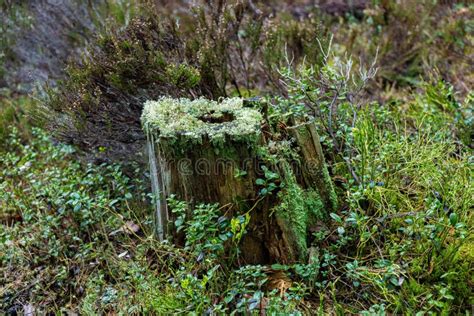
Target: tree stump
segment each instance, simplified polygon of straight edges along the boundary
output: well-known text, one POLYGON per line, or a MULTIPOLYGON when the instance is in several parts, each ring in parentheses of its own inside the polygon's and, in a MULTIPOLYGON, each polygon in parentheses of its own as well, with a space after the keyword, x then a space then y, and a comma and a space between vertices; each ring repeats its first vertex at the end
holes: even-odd
POLYGON ((308 259, 308 245, 311 241, 310 229, 335 207, 335 195, 323 158, 319 138, 313 125, 301 123, 290 130, 287 137, 273 139, 271 132, 261 127, 266 124, 260 109, 244 106, 243 99, 235 98, 225 99, 220 102, 212 101, 201 98, 193 101, 186 99, 173 99, 164 97, 156 101, 146 101, 142 117, 142 123, 148 138, 148 147, 153 191, 156 197, 156 218, 157 234, 160 241, 173 235, 172 218, 165 200, 171 195, 192 205, 199 203, 220 203, 227 215, 234 216, 250 211, 250 222, 246 234, 240 244, 242 259, 248 263, 294 262, 308 259))

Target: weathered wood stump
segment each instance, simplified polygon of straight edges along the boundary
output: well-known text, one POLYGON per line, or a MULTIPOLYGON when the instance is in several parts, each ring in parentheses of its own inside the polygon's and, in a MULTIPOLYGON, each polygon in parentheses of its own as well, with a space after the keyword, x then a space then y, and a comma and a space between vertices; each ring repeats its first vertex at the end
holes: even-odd
POLYGON ((153 191, 158 198, 156 202, 157 235, 161 240, 173 234, 172 220, 166 201, 171 194, 193 205, 197 203, 219 203, 227 215, 235 216, 251 210, 248 230, 240 245, 242 257, 246 262, 257 263, 279 262, 286 263, 307 259, 311 228, 335 207, 335 194, 324 161, 318 136, 313 125, 301 123, 291 127, 287 137, 272 137, 272 132, 262 128, 266 123, 260 110, 244 106, 242 99, 236 98, 226 99, 221 102, 199 99, 195 100, 163 98, 157 101, 148 101, 144 107, 142 122, 149 139, 149 152, 153 191))

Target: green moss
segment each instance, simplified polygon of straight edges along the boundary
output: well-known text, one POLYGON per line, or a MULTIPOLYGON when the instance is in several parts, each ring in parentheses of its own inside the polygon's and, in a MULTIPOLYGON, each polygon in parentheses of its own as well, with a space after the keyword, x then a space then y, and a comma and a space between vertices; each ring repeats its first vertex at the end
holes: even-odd
POLYGON ((474 241, 468 241, 461 246, 458 252, 458 255, 456 259, 457 260, 465 262, 469 262, 472 265, 474 265, 474 241))
POLYGON ((318 220, 322 218, 324 213, 324 205, 318 193, 312 189, 302 189, 298 184, 288 164, 285 168, 285 188, 277 194, 281 202, 274 209, 277 218, 285 224, 283 228, 285 235, 297 246, 297 251, 298 259, 303 260, 307 260, 307 240, 308 228, 318 220))
POLYGON ((243 107, 243 100, 239 98, 233 98, 225 99, 220 102, 200 98, 192 101, 184 98, 180 99, 176 99, 163 97, 157 101, 146 101, 141 119, 146 132, 151 133, 157 138, 163 138, 172 139, 180 136, 187 141, 200 141, 207 136, 212 143, 221 143, 225 141, 227 136, 234 140, 256 140, 260 132, 260 125, 262 118, 261 113, 257 110, 243 107))

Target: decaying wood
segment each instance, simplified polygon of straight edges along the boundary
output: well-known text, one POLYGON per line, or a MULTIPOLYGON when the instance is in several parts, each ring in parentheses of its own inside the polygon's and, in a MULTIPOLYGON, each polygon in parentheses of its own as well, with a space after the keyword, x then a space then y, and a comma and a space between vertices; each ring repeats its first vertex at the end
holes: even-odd
MULTIPOLYGON (((281 176, 286 179, 291 177, 294 181, 290 184, 299 192, 317 197, 321 210, 306 209, 308 204, 292 206, 291 196, 286 197, 289 202, 284 203, 285 194, 291 194, 291 189, 284 186, 275 192, 264 196, 260 195, 256 180, 263 177, 260 166, 262 162, 257 150, 266 144, 261 128, 257 126, 251 141, 238 135, 225 135, 225 141, 217 143, 210 136, 205 134, 196 142, 189 139, 193 135, 189 130, 170 138, 166 130, 151 130, 153 142, 150 152, 158 166, 150 172, 157 172, 159 199, 158 206, 161 210, 159 222, 166 227, 163 235, 173 236, 175 242, 181 243, 183 237, 175 233, 172 226, 173 218, 166 204, 166 198, 172 194, 178 199, 186 201, 192 206, 201 203, 218 203, 223 206, 222 213, 229 217, 249 212, 251 219, 245 235, 240 244, 241 260, 248 263, 268 263, 275 262, 288 263, 308 259, 307 241, 311 239, 310 233, 311 227, 318 219, 316 214, 332 212, 335 207, 334 192, 326 168, 316 129, 313 124, 302 124, 290 131, 301 157, 296 165, 288 162, 274 168, 281 170, 281 176), (243 176, 235 177, 236 173, 243 170, 247 173, 243 176), (301 216, 305 223, 293 222, 301 216)), ((220 125, 233 120, 233 114, 216 116, 213 111, 199 117, 212 129, 216 130, 223 127, 220 125)))

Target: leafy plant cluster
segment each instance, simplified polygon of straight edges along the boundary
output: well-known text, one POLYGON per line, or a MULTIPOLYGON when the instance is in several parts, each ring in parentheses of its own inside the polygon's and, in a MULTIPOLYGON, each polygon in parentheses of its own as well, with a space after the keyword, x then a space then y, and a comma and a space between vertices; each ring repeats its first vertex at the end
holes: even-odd
POLYGON ((366 119, 357 126, 355 140, 361 153, 355 164, 365 179, 363 184, 349 186, 348 209, 344 211, 337 232, 349 239, 349 244, 354 243, 355 252, 348 256, 355 257, 357 262, 347 265, 349 278, 358 283, 365 279, 367 283, 379 287, 386 300, 393 302, 390 307, 401 312, 407 308, 396 302, 403 302, 413 310, 452 312, 457 309, 467 308, 472 297, 468 289, 472 281, 469 276, 472 263, 464 263, 463 253, 472 243, 472 224, 471 207, 465 204, 472 204, 472 176, 468 170, 472 170, 469 154, 465 152, 457 156, 456 150, 447 139, 434 141, 435 135, 428 136, 427 128, 409 137, 406 130, 397 132, 389 131, 374 126, 370 119, 366 119), (369 267, 360 268, 360 258, 364 258, 369 267), (396 288, 401 288, 401 295, 391 296, 396 288), (459 279, 453 283, 445 278, 449 275, 459 279), (371 275, 371 269, 378 269, 379 276, 371 275), (456 295, 449 294, 445 299, 444 294, 456 292, 456 295), (422 302, 413 298, 422 296, 422 302), (353 275, 354 270, 362 274, 353 275))
POLYGON ((332 166, 332 172, 339 181, 339 190, 345 194, 343 207, 337 213, 330 213, 333 223, 327 226, 323 225, 315 232, 315 245, 319 253, 319 262, 326 262, 326 267, 319 276, 318 284, 330 289, 335 303, 338 297, 357 297, 357 304, 374 307, 366 312, 381 309, 401 313, 450 313, 468 310, 472 300, 470 272, 473 266, 471 256, 465 258, 466 252, 472 252, 472 140, 462 131, 471 130, 469 126, 472 103, 470 93, 463 102, 457 100, 450 85, 440 80, 433 83, 423 82, 420 86, 421 94, 407 103, 395 99, 387 104, 361 102, 356 99, 357 84, 372 76, 370 70, 359 69, 359 80, 353 78, 349 59, 345 64, 329 59, 323 68, 303 66, 298 74, 288 68, 284 73, 289 98, 277 99, 274 113, 291 113, 317 120, 323 143, 332 166), (328 74, 337 75, 328 81, 328 74), (337 126, 335 134, 329 127, 337 126))
POLYGON ((71 147, 53 144, 44 131, 34 127, 30 132, 32 136, 28 142, 22 139, 17 128, 9 124, 10 134, 3 139, 6 149, 2 149, 0 156, 1 169, 0 174, 0 219, 2 227, 0 234, 0 255, 2 282, 0 293, 0 309, 8 313, 20 312, 22 304, 37 304, 37 310, 43 310, 44 306, 66 307, 70 300, 83 295, 87 276, 99 267, 104 266, 124 235, 129 234, 129 221, 135 221, 135 216, 130 207, 144 205, 145 193, 141 180, 133 181, 122 173, 121 167, 117 165, 83 165, 72 158, 76 151, 71 147))
MULTIPOLYGON (((177 201, 172 203, 177 216, 176 226, 186 235, 185 247, 181 249, 159 243, 153 238, 151 212, 146 187, 135 170, 136 181, 124 174, 122 166, 85 164, 75 160, 76 150, 72 147, 52 142, 45 132, 37 128, 32 128, 30 138, 23 139, 14 125, 9 122, 7 129, 11 133, 5 137, 5 146, 0 155, 1 168, 0 175, 0 219, 2 227, 0 234, 0 271, 2 278, 0 289, 0 309, 8 313, 19 313, 30 307, 36 312, 78 312, 89 314, 116 311, 123 313, 220 312, 247 312, 261 308, 257 301, 248 298, 249 293, 261 299, 267 277, 258 267, 234 271, 221 261, 229 255, 235 259, 235 253, 224 254, 224 242, 232 243, 235 250, 244 233, 250 217, 243 215, 228 219, 221 217, 217 205, 199 205, 191 212, 183 202, 177 201), (242 285, 234 288, 234 282, 242 285)), ((275 296, 270 305, 276 311, 288 306, 295 306, 296 302, 290 303, 275 296)))

